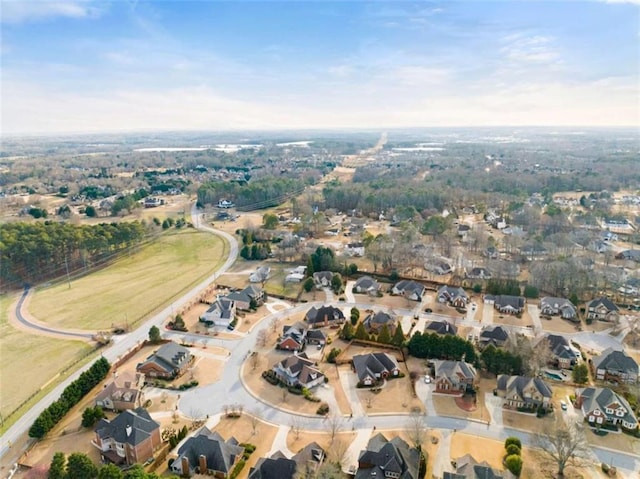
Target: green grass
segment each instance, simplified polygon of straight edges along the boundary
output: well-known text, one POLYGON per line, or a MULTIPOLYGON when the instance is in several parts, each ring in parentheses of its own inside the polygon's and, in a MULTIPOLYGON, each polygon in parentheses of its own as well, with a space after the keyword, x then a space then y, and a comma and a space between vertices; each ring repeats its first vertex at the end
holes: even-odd
POLYGON ((21 416, 20 411, 8 417, 26 400, 36 393, 36 396, 20 409, 25 411, 58 383, 61 378, 58 374, 75 362, 81 360, 94 349, 90 344, 81 341, 61 340, 30 334, 13 328, 8 321, 8 311, 18 295, 0 295, 0 412, 5 420, 3 431, 21 416))
POLYGON ((155 311, 165 307, 178 297, 224 264, 229 245, 217 236, 188 229, 166 234, 137 253, 121 258, 106 268, 72 281, 70 290, 66 282, 61 282, 53 286, 37 288, 28 307, 31 314, 40 321, 59 327, 92 330, 107 330, 114 325, 135 324, 155 311))

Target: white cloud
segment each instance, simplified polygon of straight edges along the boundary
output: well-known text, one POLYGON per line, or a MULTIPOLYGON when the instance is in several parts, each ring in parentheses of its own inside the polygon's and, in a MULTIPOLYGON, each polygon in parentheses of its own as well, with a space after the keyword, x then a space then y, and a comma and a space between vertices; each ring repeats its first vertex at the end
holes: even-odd
POLYGON ((94 18, 100 15, 103 11, 103 7, 91 2, 90 0, 42 0, 38 1, 28 0, 3 0, 0 12, 0 21, 3 23, 19 23, 43 20, 49 18, 58 17, 81 18, 89 17, 94 18))
POLYGON ((511 61, 522 63, 557 63, 560 59, 560 53, 553 47, 554 39, 551 37, 547 37, 538 35, 528 36, 521 34, 514 34, 503 38, 507 44, 499 50, 511 61))

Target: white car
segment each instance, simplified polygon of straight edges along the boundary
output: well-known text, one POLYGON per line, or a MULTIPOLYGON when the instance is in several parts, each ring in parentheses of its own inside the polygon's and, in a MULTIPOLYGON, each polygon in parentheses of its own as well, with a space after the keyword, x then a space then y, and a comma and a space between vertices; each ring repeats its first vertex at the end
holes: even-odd
POLYGON ((431 383, 431 379, 429 375, 425 376, 424 381, 426 384, 430 384, 431 383))
POLYGON ((567 409, 567 403, 564 401, 560 401, 561 409, 566 411, 567 409))

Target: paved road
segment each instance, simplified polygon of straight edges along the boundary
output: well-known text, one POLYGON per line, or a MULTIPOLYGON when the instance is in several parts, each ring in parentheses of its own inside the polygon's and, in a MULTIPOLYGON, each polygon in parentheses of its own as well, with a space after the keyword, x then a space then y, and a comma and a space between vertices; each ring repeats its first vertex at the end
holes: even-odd
MULTIPOLYGON (((222 237, 229 243, 230 248, 228 258, 219 270, 201 282, 166 308, 145 322, 136 330, 122 337, 111 346, 103 351, 102 355, 111 362, 120 357, 129 350, 147 338, 149 328, 154 325, 159 326, 171 315, 173 310, 182 307, 207 288, 221 274, 228 270, 236 261, 238 254, 238 244, 234 237, 226 233, 203 225, 197 228, 201 230, 207 231, 222 237)), ((0 459, 1 461, 10 449, 11 444, 17 443, 20 437, 27 432, 29 428, 40 412, 46 408, 58 398, 66 386, 79 377, 81 373, 89 368, 92 364, 88 364, 73 373, 56 387, 36 404, 19 419, 0 437, 0 459)), ((194 225, 199 225, 195 204, 192 209, 192 221, 194 225)))
POLYGON ((31 291, 30 286, 26 285, 24 290, 19 300, 16 304, 15 313, 17 320, 27 328, 34 329, 40 332, 51 333, 61 336, 65 336, 74 339, 92 339, 93 333, 88 332, 84 333, 49 327, 29 321, 22 313, 22 307, 25 300, 31 291))

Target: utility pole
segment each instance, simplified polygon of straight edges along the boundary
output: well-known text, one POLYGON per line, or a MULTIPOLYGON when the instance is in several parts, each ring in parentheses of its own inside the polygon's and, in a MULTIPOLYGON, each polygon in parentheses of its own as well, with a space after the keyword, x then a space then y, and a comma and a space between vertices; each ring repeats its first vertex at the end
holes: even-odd
POLYGON ((70 279, 69 272, 67 257, 67 253, 65 251, 65 264, 66 272, 68 283, 68 289, 71 289, 70 279))

